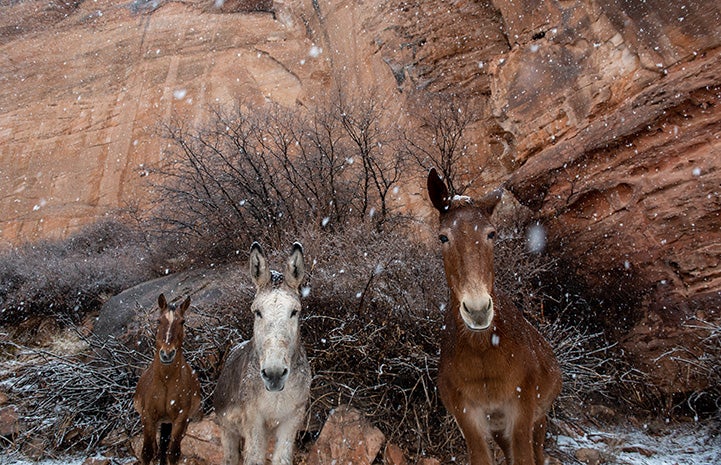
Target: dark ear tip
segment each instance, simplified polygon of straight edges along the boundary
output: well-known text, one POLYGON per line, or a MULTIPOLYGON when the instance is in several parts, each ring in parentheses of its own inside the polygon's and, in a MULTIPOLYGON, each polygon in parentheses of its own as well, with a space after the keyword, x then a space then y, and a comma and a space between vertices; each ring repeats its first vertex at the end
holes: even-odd
POLYGON ((251 252, 254 250, 258 250, 258 251, 262 252, 262 248, 260 244, 256 241, 254 241, 251 246, 251 252))
POLYGON ((293 243, 292 249, 292 253, 296 253, 294 252, 299 251, 302 253, 303 253, 303 247, 301 243, 296 241, 296 242, 293 243))

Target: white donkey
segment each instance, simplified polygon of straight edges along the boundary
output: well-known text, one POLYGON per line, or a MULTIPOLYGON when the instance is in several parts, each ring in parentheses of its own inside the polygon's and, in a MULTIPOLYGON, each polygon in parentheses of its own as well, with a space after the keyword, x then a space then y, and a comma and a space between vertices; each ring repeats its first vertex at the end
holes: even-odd
POLYGON ((272 465, 291 465, 296 434, 305 414, 310 393, 311 373, 305 350, 299 338, 299 315, 301 308, 299 290, 304 274, 303 246, 296 242, 286 265, 285 276, 269 268, 266 256, 257 241, 251 247, 249 267, 251 277, 256 287, 256 294, 250 309, 255 316, 252 338, 232 350, 220 374, 214 396, 216 420, 221 428, 224 465, 238 465, 240 446, 243 438, 243 465, 265 465, 268 452, 268 443, 272 433, 275 437, 272 465))

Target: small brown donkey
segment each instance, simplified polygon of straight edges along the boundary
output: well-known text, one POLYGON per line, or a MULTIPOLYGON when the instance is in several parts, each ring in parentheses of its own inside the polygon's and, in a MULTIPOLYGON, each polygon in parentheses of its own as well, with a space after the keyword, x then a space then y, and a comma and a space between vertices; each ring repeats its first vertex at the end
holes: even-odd
POLYGON ((199 414, 201 402, 201 388, 195 372, 185 361, 182 351, 182 345, 184 337, 183 322, 184 315, 190 304, 189 296, 177 309, 167 303, 164 295, 160 294, 158 301, 160 312, 159 324, 155 341, 156 351, 152 363, 139 379, 134 398, 134 405, 141 417, 143 428, 143 445, 141 459, 143 465, 148 464, 158 455, 160 465, 166 465, 166 460, 172 465, 178 464, 181 452, 180 445, 190 419, 199 414), (158 427, 160 425, 160 444, 159 451, 156 438, 158 427))
POLYGON ((442 333, 438 386, 442 402, 458 423, 466 441, 471 465, 490 465, 492 461, 487 440, 491 436, 505 453, 507 465, 544 465, 543 446, 547 424, 547 413, 561 389, 561 372, 551 347, 508 298, 494 289, 493 240, 496 232, 488 219, 501 197, 496 191, 477 202, 465 198, 451 198, 445 184, 434 168, 430 170, 427 181, 430 199, 440 214, 439 236, 447 282, 450 289, 450 305, 445 316, 445 328, 442 333))

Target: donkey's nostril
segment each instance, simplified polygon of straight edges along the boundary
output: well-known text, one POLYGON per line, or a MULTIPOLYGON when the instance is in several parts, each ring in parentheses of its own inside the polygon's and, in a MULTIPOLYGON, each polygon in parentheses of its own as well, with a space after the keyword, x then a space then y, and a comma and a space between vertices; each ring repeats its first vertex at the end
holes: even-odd
POLYGON ((261 369, 261 376, 267 390, 272 391, 282 391, 284 388, 286 379, 287 379, 289 371, 287 367, 273 367, 268 369, 261 369))

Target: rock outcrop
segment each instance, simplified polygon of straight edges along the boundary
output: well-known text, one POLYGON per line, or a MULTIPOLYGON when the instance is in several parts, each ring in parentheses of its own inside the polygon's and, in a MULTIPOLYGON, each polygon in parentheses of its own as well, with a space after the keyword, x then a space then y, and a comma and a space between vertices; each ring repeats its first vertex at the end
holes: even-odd
MULTIPOLYGON (((0 175, 4 194, 0 203, 0 238, 9 243, 63 235, 119 206, 143 205, 151 188, 147 168, 163 158, 165 143, 156 129, 176 118, 202 122, 208 106, 242 100, 257 105, 269 100, 288 106, 312 106, 315 99, 341 85, 346 92, 373 92, 384 101, 390 119, 412 128, 415 123, 408 97, 426 91, 452 91, 476 103, 482 116, 474 128, 478 163, 491 163, 486 184, 503 183, 546 227, 549 253, 561 260, 568 285, 595 299, 599 320, 668 392, 701 388, 704 381, 683 376, 681 367, 661 356, 678 345, 689 345, 687 322, 694 317, 718 321, 721 303, 721 229, 721 109, 721 8, 716 0, 627 2, 507 1, 409 2, 312 0, 199 2, 44 2, 28 0, 0 6, 0 82, 6 91, 0 94, 0 175)), ((416 210, 426 209, 420 187, 407 195, 416 210)))
POLYGON ((546 2, 531 14, 523 3, 495 2, 503 14, 509 37, 518 37, 510 52, 495 60, 491 104, 496 122, 512 135, 515 167, 506 184, 520 201, 533 209, 548 228, 549 252, 561 259, 571 281, 579 277, 586 294, 595 297, 604 326, 623 338, 625 347, 637 358, 638 367, 654 375, 656 383, 669 391, 701 388, 704 380, 692 379, 664 353, 693 343, 686 325, 691 317, 716 320, 721 316, 721 277, 719 273, 721 204, 721 108, 721 79, 717 71, 721 63, 721 7, 715 2, 680 3, 657 1, 631 4, 600 1, 587 4, 546 2))

